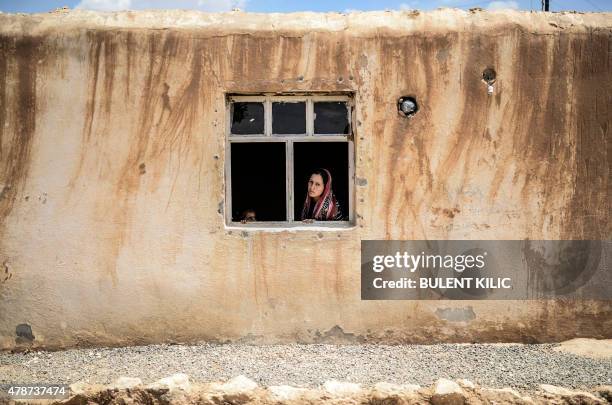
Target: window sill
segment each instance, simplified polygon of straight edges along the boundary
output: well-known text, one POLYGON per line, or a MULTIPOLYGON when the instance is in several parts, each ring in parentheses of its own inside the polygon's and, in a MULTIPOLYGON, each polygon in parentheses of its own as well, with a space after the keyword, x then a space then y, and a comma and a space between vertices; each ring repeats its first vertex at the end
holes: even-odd
POLYGON ((283 232, 284 231, 329 231, 335 232, 340 231, 348 231, 356 229, 356 225, 351 223, 348 221, 316 221, 312 223, 305 223, 301 222, 260 222, 243 224, 239 222, 233 222, 228 225, 225 225, 225 230, 248 231, 283 232))

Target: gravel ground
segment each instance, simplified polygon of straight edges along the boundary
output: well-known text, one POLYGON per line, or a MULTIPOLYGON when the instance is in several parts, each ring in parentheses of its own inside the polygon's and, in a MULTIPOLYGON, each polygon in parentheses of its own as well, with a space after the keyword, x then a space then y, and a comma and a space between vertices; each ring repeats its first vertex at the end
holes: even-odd
POLYGON ((180 371, 189 375, 193 382, 223 381, 242 374, 265 386, 286 384, 314 388, 331 379, 361 383, 366 387, 383 381, 393 383, 409 383, 427 386, 439 378, 459 379, 464 378, 483 386, 496 388, 513 387, 521 391, 531 391, 541 384, 549 384, 571 388, 584 388, 612 384, 612 358, 594 359, 553 351, 555 344, 524 345, 520 344, 454 344, 390 346, 382 345, 280 345, 258 346, 234 344, 201 344, 197 345, 156 345, 116 348, 81 349, 52 352, 9 353, 0 351, 0 383, 73 383, 79 381, 91 383, 109 384, 120 376, 139 377, 146 384, 180 371))

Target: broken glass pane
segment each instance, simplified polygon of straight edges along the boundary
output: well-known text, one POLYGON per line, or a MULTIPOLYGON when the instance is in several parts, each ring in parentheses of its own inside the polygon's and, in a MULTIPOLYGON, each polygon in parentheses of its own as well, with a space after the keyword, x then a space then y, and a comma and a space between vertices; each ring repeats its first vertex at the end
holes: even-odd
POLYGON ((262 102, 234 102, 232 105, 232 116, 231 133, 239 135, 256 134, 264 134, 264 107, 262 102))
POLYGON ((306 102, 274 102, 272 105, 272 116, 273 134, 306 134, 306 102))
POLYGON ((314 102, 314 109, 315 118, 314 123, 314 134, 348 134, 349 132, 348 112, 346 102, 314 102))

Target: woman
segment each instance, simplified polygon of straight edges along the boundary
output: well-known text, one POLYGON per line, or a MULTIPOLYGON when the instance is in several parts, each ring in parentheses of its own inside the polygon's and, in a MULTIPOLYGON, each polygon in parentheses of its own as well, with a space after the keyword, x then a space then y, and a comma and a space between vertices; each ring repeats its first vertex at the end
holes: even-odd
POLYGON ((343 219, 339 204, 334 195, 332 189, 332 180, 330 172, 326 169, 318 169, 312 172, 309 180, 306 198, 302 210, 301 219, 306 222, 312 222, 313 220, 322 221, 328 221, 332 220, 337 221, 343 219))

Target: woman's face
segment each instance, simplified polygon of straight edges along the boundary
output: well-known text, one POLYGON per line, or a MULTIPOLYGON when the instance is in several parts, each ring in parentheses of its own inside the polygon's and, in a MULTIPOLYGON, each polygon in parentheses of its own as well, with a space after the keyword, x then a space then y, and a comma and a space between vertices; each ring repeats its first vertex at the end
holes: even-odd
POLYGON ((318 200, 322 194, 324 190, 324 185, 323 180, 321 175, 317 174, 312 174, 309 180, 308 185, 308 196, 313 199, 318 200))

